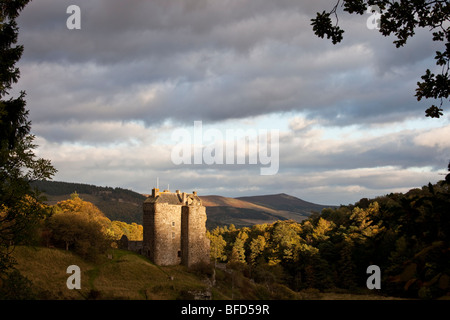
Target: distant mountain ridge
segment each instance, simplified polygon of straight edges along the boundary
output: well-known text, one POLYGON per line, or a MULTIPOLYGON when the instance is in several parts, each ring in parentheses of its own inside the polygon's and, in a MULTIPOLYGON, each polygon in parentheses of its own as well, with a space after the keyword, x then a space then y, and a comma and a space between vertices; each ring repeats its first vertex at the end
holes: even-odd
POLYGON ((308 218, 314 212, 321 212, 323 208, 336 207, 329 205, 324 205, 308 202, 293 196, 282 193, 279 194, 230 198, 215 195, 213 196, 201 196, 203 205, 207 207, 207 213, 210 227, 215 224, 220 226, 220 222, 229 222, 225 224, 233 223, 237 227, 247 226, 255 224, 270 223, 279 220, 293 220, 299 222, 308 218))
MULTIPOLYGON (((220 226, 233 224, 237 227, 248 226, 264 223, 271 223, 275 221, 291 219, 299 222, 307 218, 314 212, 321 212, 322 208, 335 207, 311 203, 287 194, 279 194, 255 196, 247 196, 234 198, 215 195, 200 196, 207 213, 207 225, 209 229, 220 226)), ((101 187, 87 184, 52 181, 37 181, 32 184, 47 196, 47 204, 55 204, 70 197, 72 193, 77 192, 81 198, 94 204, 111 220, 117 220, 125 222, 142 224, 142 204, 147 196, 127 189, 107 187, 101 187)))
POLYGON ((298 198, 284 193, 276 194, 257 196, 251 196, 237 197, 237 199, 264 206, 278 210, 283 210, 295 212, 305 214, 310 213, 313 211, 321 211, 323 208, 334 207, 336 206, 318 204, 309 202, 298 198))
POLYGON ((86 184, 55 181, 34 181, 31 186, 43 192, 48 200, 47 203, 53 205, 60 201, 68 199, 72 193, 76 192, 83 200, 91 202, 99 208, 109 219, 121 221, 128 223, 134 222, 142 225, 143 202, 146 197, 139 193, 129 190, 120 188, 104 187, 86 184))

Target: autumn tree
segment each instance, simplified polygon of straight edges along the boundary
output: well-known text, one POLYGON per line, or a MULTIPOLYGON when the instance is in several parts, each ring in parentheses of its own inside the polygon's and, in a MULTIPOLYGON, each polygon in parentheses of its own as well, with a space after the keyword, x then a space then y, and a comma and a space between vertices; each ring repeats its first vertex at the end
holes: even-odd
POLYGON ((207 236, 210 241, 210 255, 214 262, 219 261, 225 261, 227 257, 225 253, 225 249, 226 243, 222 236, 219 232, 220 232, 219 228, 217 228, 211 232, 207 231, 207 236))
POLYGON ((272 240, 278 251, 279 258, 287 262, 293 262, 297 261, 298 257, 298 250, 300 246, 302 240, 298 233, 300 230, 298 224, 292 221, 279 221, 275 224, 272 235, 272 240))
POLYGON ((308 243, 313 243, 316 245, 328 239, 329 237, 329 232, 335 227, 334 223, 326 219, 319 217, 319 219, 313 224, 308 221, 305 222, 304 227, 306 232, 305 237, 308 243))
POLYGON ((143 237, 143 226, 135 223, 127 224, 126 222, 118 221, 111 221, 110 225, 105 232, 111 239, 118 240, 124 235, 130 240, 135 241, 142 241, 143 237))
POLYGON ((55 207, 55 213, 47 220, 46 224, 50 237, 50 242, 56 246, 60 246, 68 250, 72 250, 81 256, 88 259, 95 259, 98 253, 104 252, 108 246, 109 240, 107 231, 110 227, 111 223, 96 206, 89 202, 83 201, 75 192, 70 199, 59 202, 55 207))
POLYGON ((239 265, 240 264, 245 264, 246 262, 245 243, 248 238, 248 234, 247 234, 246 230, 241 230, 238 234, 234 243, 232 247, 230 261, 231 264, 239 265))
POLYGON ((364 198, 353 204, 323 210, 321 214, 312 215, 307 219, 299 223, 294 221, 277 221, 271 224, 255 225, 250 228, 217 228, 211 232, 220 242, 230 265, 252 279, 256 282, 271 285, 275 282, 288 286, 294 290, 313 288, 323 290, 336 287, 351 290, 366 287, 368 265, 378 265, 383 271, 381 281, 386 293, 396 296, 423 297, 439 297, 446 294, 450 289, 448 262, 450 258, 450 188, 446 180, 440 182, 413 189, 405 193, 394 193, 372 199, 364 198))
POLYGON ((349 227, 349 233, 353 235, 353 237, 358 238, 364 240, 368 238, 372 237, 379 233, 383 228, 378 225, 374 223, 374 219, 379 215, 379 206, 378 202, 374 201, 369 206, 366 210, 358 207, 353 208, 350 218, 351 224, 349 227))
POLYGON ((250 250, 249 259, 251 264, 255 264, 257 260, 258 257, 262 256, 263 253, 266 246, 266 240, 264 236, 258 235, 257 238, 252 239, 250 243, 250 250))
POLYGON ((18 27, 15 19, 30 0, 0 0, 0 7, 0 139, 0 268, 0 272, 10 267, 12 262, 10 254, 14 245, 23 240, 24 232, 41 217, 49 213, 44 206, 41 206, 42 200, 37 192, 30 187, 30 182, 34 180, 43 180, 51 178, 56 172, 49 160, 37 158, 33 150, 37 147, 33 142, 35 137, 30 133, 31 123, 28 119, 28 110, 26 109, 25 92, 21 91, 17 98, 10 97, 10 92, 13 84, 18 82, 20 74, 19 70, 15 65, 19 60, 23 52, 23 46, 16 45, 18 37, 18 27))
POLYGON ((346 237, 344 241, 342 242, 342 246, 340 250, 340 258, 338 263, 338 267, 339 277, 336 283, 342 288, 354 288, 356 285, 356 268, 355 263, 353 258, 354 242, 350 237, 346 237))
POLYGON ((315 18, 311 19, 314 33, 321 38, 326 37, 336 44, 342 41, 344 30, 339 26, 338 11, 341 8, 348 13, 361 15, 371 11, 378 11, 381 15, 379 23, 379 32, 385 36, 394 35, 397 39, 393 41, 397 48, 405 45, 408 39, 414 36, 418 28, 429 28, 433 40, 441 44, 442 49, 435 52, 435 59, 438 70, 437 74, 427 69, 421 82, 417 82, 416 97, 419 101, 423 98, 440 100, 439 106, 432 104, 425 112, 427 117, 439 118, 443 115, 442 108, 444 102, 450 95, 450 27, 449 23, 450 15, 450 1, 440 0, 337 0, 336 4, 328 11, 318 12, 315 18), (331 19, 334 18, 335 24, 331 19))
POLYGON ((63 201, 58 202, 55 208, 57 213, 61 212, 64 213, 75 213, 84 216, 88 220, 93 221, 99 223, 102 227, 103 231, 110 227, 111 221, 104 214, 101 210, 92 203, 84 200, 75 192, 71 194, 71 198, 63 201))

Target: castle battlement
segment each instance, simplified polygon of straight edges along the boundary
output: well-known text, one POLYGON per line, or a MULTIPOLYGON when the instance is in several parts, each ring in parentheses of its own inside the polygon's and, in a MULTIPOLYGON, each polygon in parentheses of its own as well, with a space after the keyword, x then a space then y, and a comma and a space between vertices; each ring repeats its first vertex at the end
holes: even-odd
POLYGON ((210 247, 209 240, 206 236, 206 209, 195 191, 191 194, 185 193, 181 193, 178 189, 175 193, 168 190, 160 192, 158 188, 154 188, 151 195, 144 201, 143 208, 144 213, 143 218, 143 254, 147 256, 157 265, 173 265, 182 264, 188 266, 200 263, 209 263, 209 253, 210 247))

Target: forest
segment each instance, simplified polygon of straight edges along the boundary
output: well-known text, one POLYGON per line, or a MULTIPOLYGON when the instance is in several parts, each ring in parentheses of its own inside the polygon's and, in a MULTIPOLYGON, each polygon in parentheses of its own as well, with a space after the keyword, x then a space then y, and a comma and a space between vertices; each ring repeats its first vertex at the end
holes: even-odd
POLYGON ((450 195, 448 182, 441 181, 435 184, 413 189, 405 193, 393 193, 372 199, 363 199, 352 205, 341 206, 335 209, 325 209, 300 223, 292 221, 281 221, 237 229, 232 224, 228 227, 218 227, 208 232, 211 243, 211 257, 218 262, 227 263, 228 267, 238 271, 257 282, 266 283, 281 283, 296 291, 312 288, 320 290, 349 290, 353 292, 366 287, 367 267, 375 264, 381 268, 381 287, 380 294, 408 298, 434 299, 450 295, 450 195))
MULTIPOLYGON (((413 189, 405 193, 393 193, 371 199, 364 198, 352 205, 342 205, 337 208, 326 208, 301 222, 286 220, 240 228, 231 225, 208 230, 207 235, 211 242, 211 265, 202 269, 205 276, 212 276, 214 266, 226 269, 233 273, 233 278, 243 278, 268 288, 287 287, 295 292, 314 290, 321 292, 331 292, 366 293, 367 267, 375 264, 381 269, 381 289, 375 289, 370 293, 392 297, 431 299, 446 298, 450 297, 450 193, 448 180, 413 189)), ((38 219, 21 233, 21 245, 41 246, 72 251, 86 261, 95 261, 103 256, 110 247, 117 247, 117 242, 124 234, 131 240, 142 240, 143 225, 109 220, 96 205, 82 199, 76 192, 68 199, 51 206, 41 205, 48 214, 38 219)), ((23 210, 36 205, 31 198, 23 203, 23 210)))
POLYGON ((42 192, 51 195, 64 195, 73 193, 75 191, 80 194, 91 194, 102 195, 105 199, 114 198, 120 198, 126 201, 134 202, 133 201, 139 202, 146 197, 135 192, 126 189, 115 187, 116 188, 108 187, 101 187, 93 185, 78 183, 74 183, 54 181, 36 180, 31 183, 32 187, 36 188, 42 192))

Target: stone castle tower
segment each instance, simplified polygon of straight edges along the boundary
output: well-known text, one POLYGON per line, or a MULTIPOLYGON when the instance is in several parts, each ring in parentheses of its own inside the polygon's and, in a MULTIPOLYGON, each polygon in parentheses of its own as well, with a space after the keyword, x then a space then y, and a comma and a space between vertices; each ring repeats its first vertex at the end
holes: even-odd
POLYGON ((209 263, 210 257, 210 245, 209 240, 206 235, 206 209, 202 204, 200 199, 195 191, 191 194, 182 193, 178 190, 174 193, 167 190, 160 192, 158 188, 154 188, 151 195, 144 201, 143 208, 143 254, 149 257, 155 264, 163 266, 176 265, 180 263, 189 267, 199 263, 209 263))

